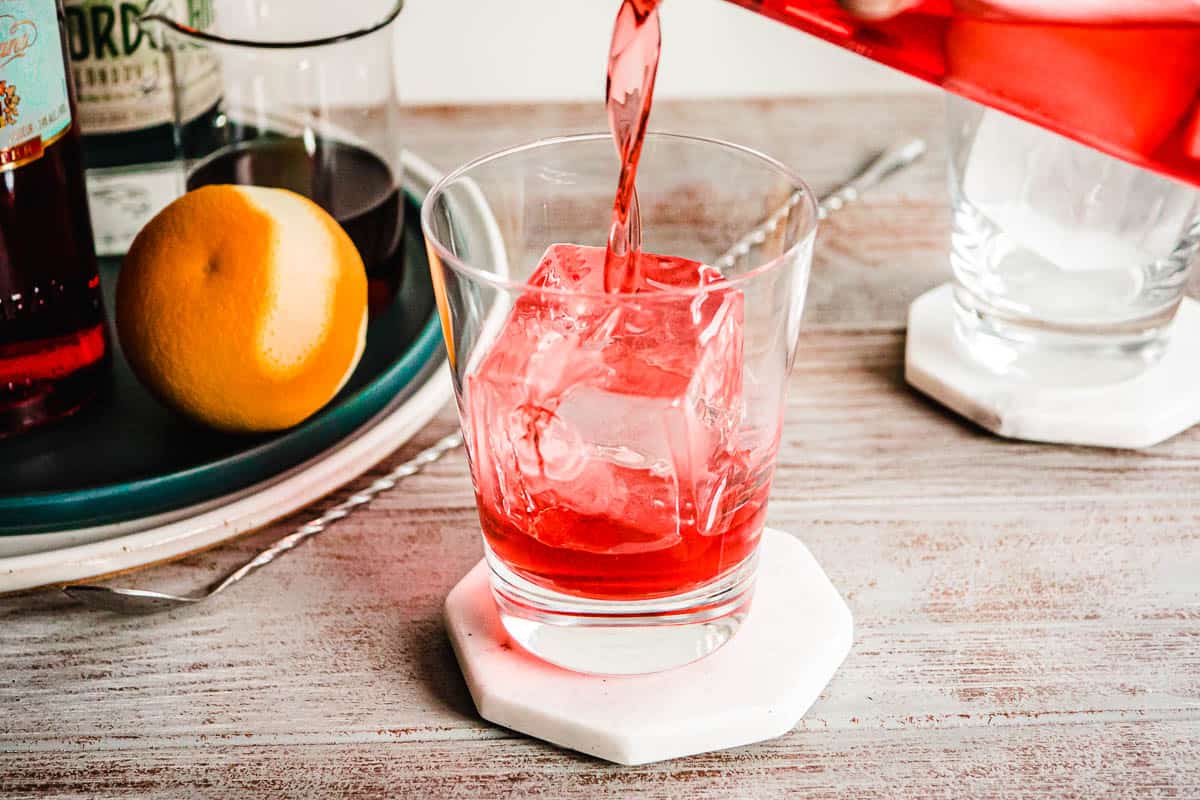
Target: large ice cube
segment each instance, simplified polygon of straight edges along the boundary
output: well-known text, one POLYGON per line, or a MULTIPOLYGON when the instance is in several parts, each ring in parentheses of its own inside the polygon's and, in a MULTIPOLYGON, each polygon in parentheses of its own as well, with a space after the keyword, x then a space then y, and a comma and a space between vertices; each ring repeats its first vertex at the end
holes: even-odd
POLYGON ((1042 130, 1003 113, 985 109, 963 170, 962 189, 964 198, 1015 241, 1065 271, 1138 270, 1170 255, 1191 218, 1195 190, 1098 152, 1066 138, 1042 130))
POLYGON ((549 248, 487 352, 466 377, 464 414, 481 502, 497 510, 525 532, 552 546, 608 553, 646 552, 678 544, 682 526, 703 532, 717 520, 728 451, 741 414, 743 298, 714 268, 684 259, 642 254, 643 287, 637 294, 603 295, 604 249, 557 243, 549 248), (563 508, 575 514, 617 521, 624 533, 617 541, 603 533, 604 524, 588 526, 588 533, 558 523, 563 508), (687 294, 668 292, 671 288, 702 290, 687 294))

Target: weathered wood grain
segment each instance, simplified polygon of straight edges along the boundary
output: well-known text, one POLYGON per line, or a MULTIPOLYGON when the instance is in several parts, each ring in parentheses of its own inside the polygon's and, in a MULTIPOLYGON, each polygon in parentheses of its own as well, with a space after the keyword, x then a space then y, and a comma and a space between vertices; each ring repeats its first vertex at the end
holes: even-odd
MULTIPOLYGON (((835 187, 887 146, 919 135, 931 148, 923 160, 826 221, 821 232, 805 316, 810 325, 902 329, 911 298, 949 279, 947 248, 949 218, 946 208, 942 100, 935 94, 921 94, 898 98, 870 96, 840 98, 666 103, 656 104, 651 128, 731 140, 759 149, 794 167, 818 194, 835 187)), ((604 130, 608 126, 600 103, 523 107, 486 106, 423 109, 409 114, 407 146, 446 169, 487 152, 545 136, 604 130)))
MULTIPOLYGON (((857 640, 845 665, 799 728, 773 743, 633 769, 601 764, 488 725, 475 716, 441 627, 439 606, 446 592, 480 555, 465 459, 455 454, 230 592, 194 609, 139 620, 80 610, 54 592, 0 599, 0 797, 220 796, 559 797, 1200 797, 1200 434, 1194 431, 1140 453, 1005 442, 959 420, 905 388, 901 375, 904 309, 914 295, 944 278, 942 171, 936 156, 830 221, 823 235, 801 350, 792 381, 769 522, 804 538, 854 609, 857 640)), ((940 104, 923 97, 663 105, 658 126, 747 140, 807 169, 820 189, 898 135, 938 135, 940 104)), ((435 109, 412 115, 411 144, 444 165, 532 136, 602 125, 595 108, 435 109)), ((123 582, 179 588, 195 586, 315 512, 309 511, 257 535, 123 582)), ((450 430, 456 421, 449 408, 419 438, 371 473, 376 476, 450 430)))
POLYGON ((361 798, 644 798, 648 800, 739 798, 766 800, 777 798, 937 798, 990 797, 1071 800, 1195 797, 1200 785, 1178 770, 1179 759, 1200 759, 1193 727, 1181 722, 1154 721, 1075 725, 1044 724, 1007 728, 879 730, 868 728, 836 732, 804 730, 762 745, 636 768, 616 767, 534 742, 500 741, 402 743, 372 740, 353 743, 270 745, 211 743, 184 751, 168 748, 28 755, 21 777, 0 782, 14 796, 177 798, 181 796, 268 796, 274 798, 350 797, 361 798))

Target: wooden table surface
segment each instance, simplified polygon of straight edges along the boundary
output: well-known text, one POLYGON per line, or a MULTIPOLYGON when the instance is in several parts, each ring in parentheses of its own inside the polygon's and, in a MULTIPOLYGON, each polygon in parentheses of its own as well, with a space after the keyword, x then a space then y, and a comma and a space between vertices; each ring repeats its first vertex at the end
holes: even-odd
MULTIPOLYGON (((514 797, 579 798, 970 797, 1200 797, 1200 433, 1194 430, 1145 452, 1123 452, 1000 441, 908 390, 901 377, 906 305, 919 293, 948 278, 940 98, 927 95, 660 104, 654 127, 739 140, 794 164, 818 191, 831 187, 874 152, 904 136, 927 136, 932 151, 923 163, 829 220, 821 233, 768 522, 803 538, 843 593, 856 616, 855 647, 833 681, 795 731, 764 744, 636 768, 599 762, 484 723, 474 712, 441 625, 440 606, 448 590, 482 555, 464 458, 457 453, 229 593, 193 609, 136 620, 82 610, 55 591, 0 599, 0 797, 514 797)), ((421 109, 411 114, 411 147, 441 167, 535 136, 603 128, 600 103, 582 105, 421 109)), ((197 587, 312 514, 315 509, 201 556, 125 579, 136 586, 197 587)), ((451 430, 457 421, 449 408, 419 437, 354 485, 361 485, 451 430)))

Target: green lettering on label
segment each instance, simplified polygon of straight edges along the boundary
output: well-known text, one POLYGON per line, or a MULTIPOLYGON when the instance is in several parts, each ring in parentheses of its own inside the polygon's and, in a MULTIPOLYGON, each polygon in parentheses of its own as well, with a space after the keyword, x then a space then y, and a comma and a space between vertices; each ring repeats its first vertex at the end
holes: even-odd
POLYGON ((93 48, 98 58, 107 54, 113 57, 118 56, 118 51, 112 37, 116 19, 115 13, 110 6, 96 5, 90 8, 93 48))
POLYGON ((126 58, 134 53, 144 38, 144 33, 138 25, 137 20, 141 13, 140 6, 128 3, 121 3, 120 8, 123 54, 126 58))
POLYGON ((69 54, 72 61, 89 58, 90 54, 89 37, 84 13, 82 9, 77 7, 68 7, 64 9, 67 23, 67 38, 69 54))
MULTIPOLYGON (((146 5, 145 0, 63 0, 67 14, 69 51, 75 80, 80 121, 83 133, 121 133, 169 123, 174 119, 176 99, 184 119, 191 119, 210 108, 219 99, 221 88, 219 68, 213 55, 205 48, 191 47, 176 60, 174 74, 183 90, 177 93, 172 85, 173 72, 156 36, 137 22, 146 5)), ((203 29, 211 23, 211 0, 173 0, 166 12, 203 29)))

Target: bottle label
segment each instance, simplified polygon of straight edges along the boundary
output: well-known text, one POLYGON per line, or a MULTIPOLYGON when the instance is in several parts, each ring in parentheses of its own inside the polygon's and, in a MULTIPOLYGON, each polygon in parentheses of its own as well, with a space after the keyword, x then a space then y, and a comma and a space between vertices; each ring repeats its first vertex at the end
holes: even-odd
MULTIPOLYGON (((85 134, 121 133, 174 122, 172 79, 169 62, 157 38, 137 23, 147 1, 119 2, 115 0, 66 0, 67 40, 76 87, 80 124, 85 134)), ((216 103, 221 93, 220 73, 215 57, 205 48, 179 48, 175 53, 180 105, 184 122, 194 119, 216 103)), ((204 28, 210 15, 209 0, 177 0, 186 7, 190 22, 197 27, 204 28)))
POLYGON ((0 171, 12 169, 40 158, 46 148, 69 130, 71 125, 71 109, 55 0, 0 0, 0 171))
POLYGON ((186 191, 183 165, 179 162, 164 162, 153 164, 140 164, 136 169, 122 168, 103 168, 87 170, 86 178, 97 253, 102 256, 122 255, 127 252, 133 240, 142 227, 160 211, 186 191))

